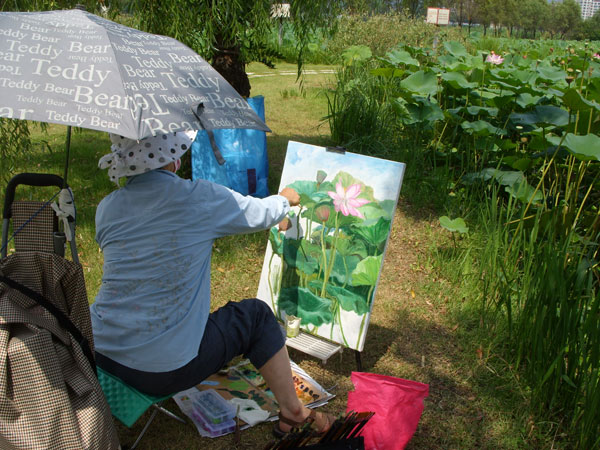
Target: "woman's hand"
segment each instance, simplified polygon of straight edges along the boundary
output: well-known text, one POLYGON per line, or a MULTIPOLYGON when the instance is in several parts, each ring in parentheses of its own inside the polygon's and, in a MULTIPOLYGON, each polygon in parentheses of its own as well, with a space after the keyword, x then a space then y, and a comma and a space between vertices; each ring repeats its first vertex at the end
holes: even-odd
POLYGON ((300 203, 300 199, 299 195, 294 189, 287 187, 285 187, 279 194, 287 199, 291 207, 292 206, 296 206, 300 203))

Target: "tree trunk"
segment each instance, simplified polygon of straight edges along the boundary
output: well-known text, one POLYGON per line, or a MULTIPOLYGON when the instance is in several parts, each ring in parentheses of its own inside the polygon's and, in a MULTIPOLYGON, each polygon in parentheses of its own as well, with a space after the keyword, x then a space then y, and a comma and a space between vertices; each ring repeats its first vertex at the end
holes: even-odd
POLYGON ((240 49, 238 45, 230 48, 226 48, 217 44, 217 51, 213 56, 211 64, 232 86, 241 96, 246 98, 250 97, 250 83, 247 75, 245 71, 245 64, 240 57, 240 49))

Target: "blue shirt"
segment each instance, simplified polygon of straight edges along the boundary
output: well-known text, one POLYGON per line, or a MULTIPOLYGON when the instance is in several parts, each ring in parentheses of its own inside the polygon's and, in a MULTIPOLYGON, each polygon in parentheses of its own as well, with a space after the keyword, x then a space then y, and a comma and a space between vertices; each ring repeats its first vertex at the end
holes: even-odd
POLYGON ((214 240, 222 236, 266 229, 281 221, 290 208, 286 198, 276 195, 261 199, 241 195, 225 187, 203 180, 193 181, 181 179, 173 173, 165 170, 154 170, 130 178, 125 186, 111 193, 100 202, 96 214, 96 239, 104 255, 102 284, 91 311, 95 345, 97 351, 123 365, 143 371, 164 372, 180 368, 196 357, 210 310, 210 277, 211 253, 214 240))

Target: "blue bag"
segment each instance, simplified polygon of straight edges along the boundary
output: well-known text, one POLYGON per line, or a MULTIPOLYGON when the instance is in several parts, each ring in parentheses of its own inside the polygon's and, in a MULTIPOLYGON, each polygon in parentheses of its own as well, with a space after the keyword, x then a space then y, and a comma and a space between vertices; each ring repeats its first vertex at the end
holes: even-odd
MULTIPOLYGON (((264 131, 249 129, 218 129, 213 131, 215 141, 225 161, 222 165, 218 162, 210 142, 208 134, 205 130, 199 131, 191 147, 192 179, 205 179, 228 187, 244 195, 251 195, 257 197, 265 197, 269 195, 267 183, 268 175, 268 165, 266 135, 264 131)), ((264 101, 263 95, 246 99, 249 104, 263 121, 265 120, 264 101)))

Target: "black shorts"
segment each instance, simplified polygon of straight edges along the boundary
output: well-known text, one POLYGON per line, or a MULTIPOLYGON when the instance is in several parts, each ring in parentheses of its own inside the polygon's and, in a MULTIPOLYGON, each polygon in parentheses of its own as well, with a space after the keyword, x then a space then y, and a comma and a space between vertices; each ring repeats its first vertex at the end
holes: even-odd
POLYGON ((149 372, 137 370, 120 364, 107 357, 96 352, 96 361, 98 366, 120 378, 128 384, 142 392, 156 396, 169 395, 193 387, 228 364, 235 356, 242 355, 249 359, 256 368, 260 368, 277 352, 285 345, 285 339, 281 327, 267 304, 259 299, 247 299, 239 302, 230 302, 209 315, 197 357, 181 368, 167 372, 149 372))

